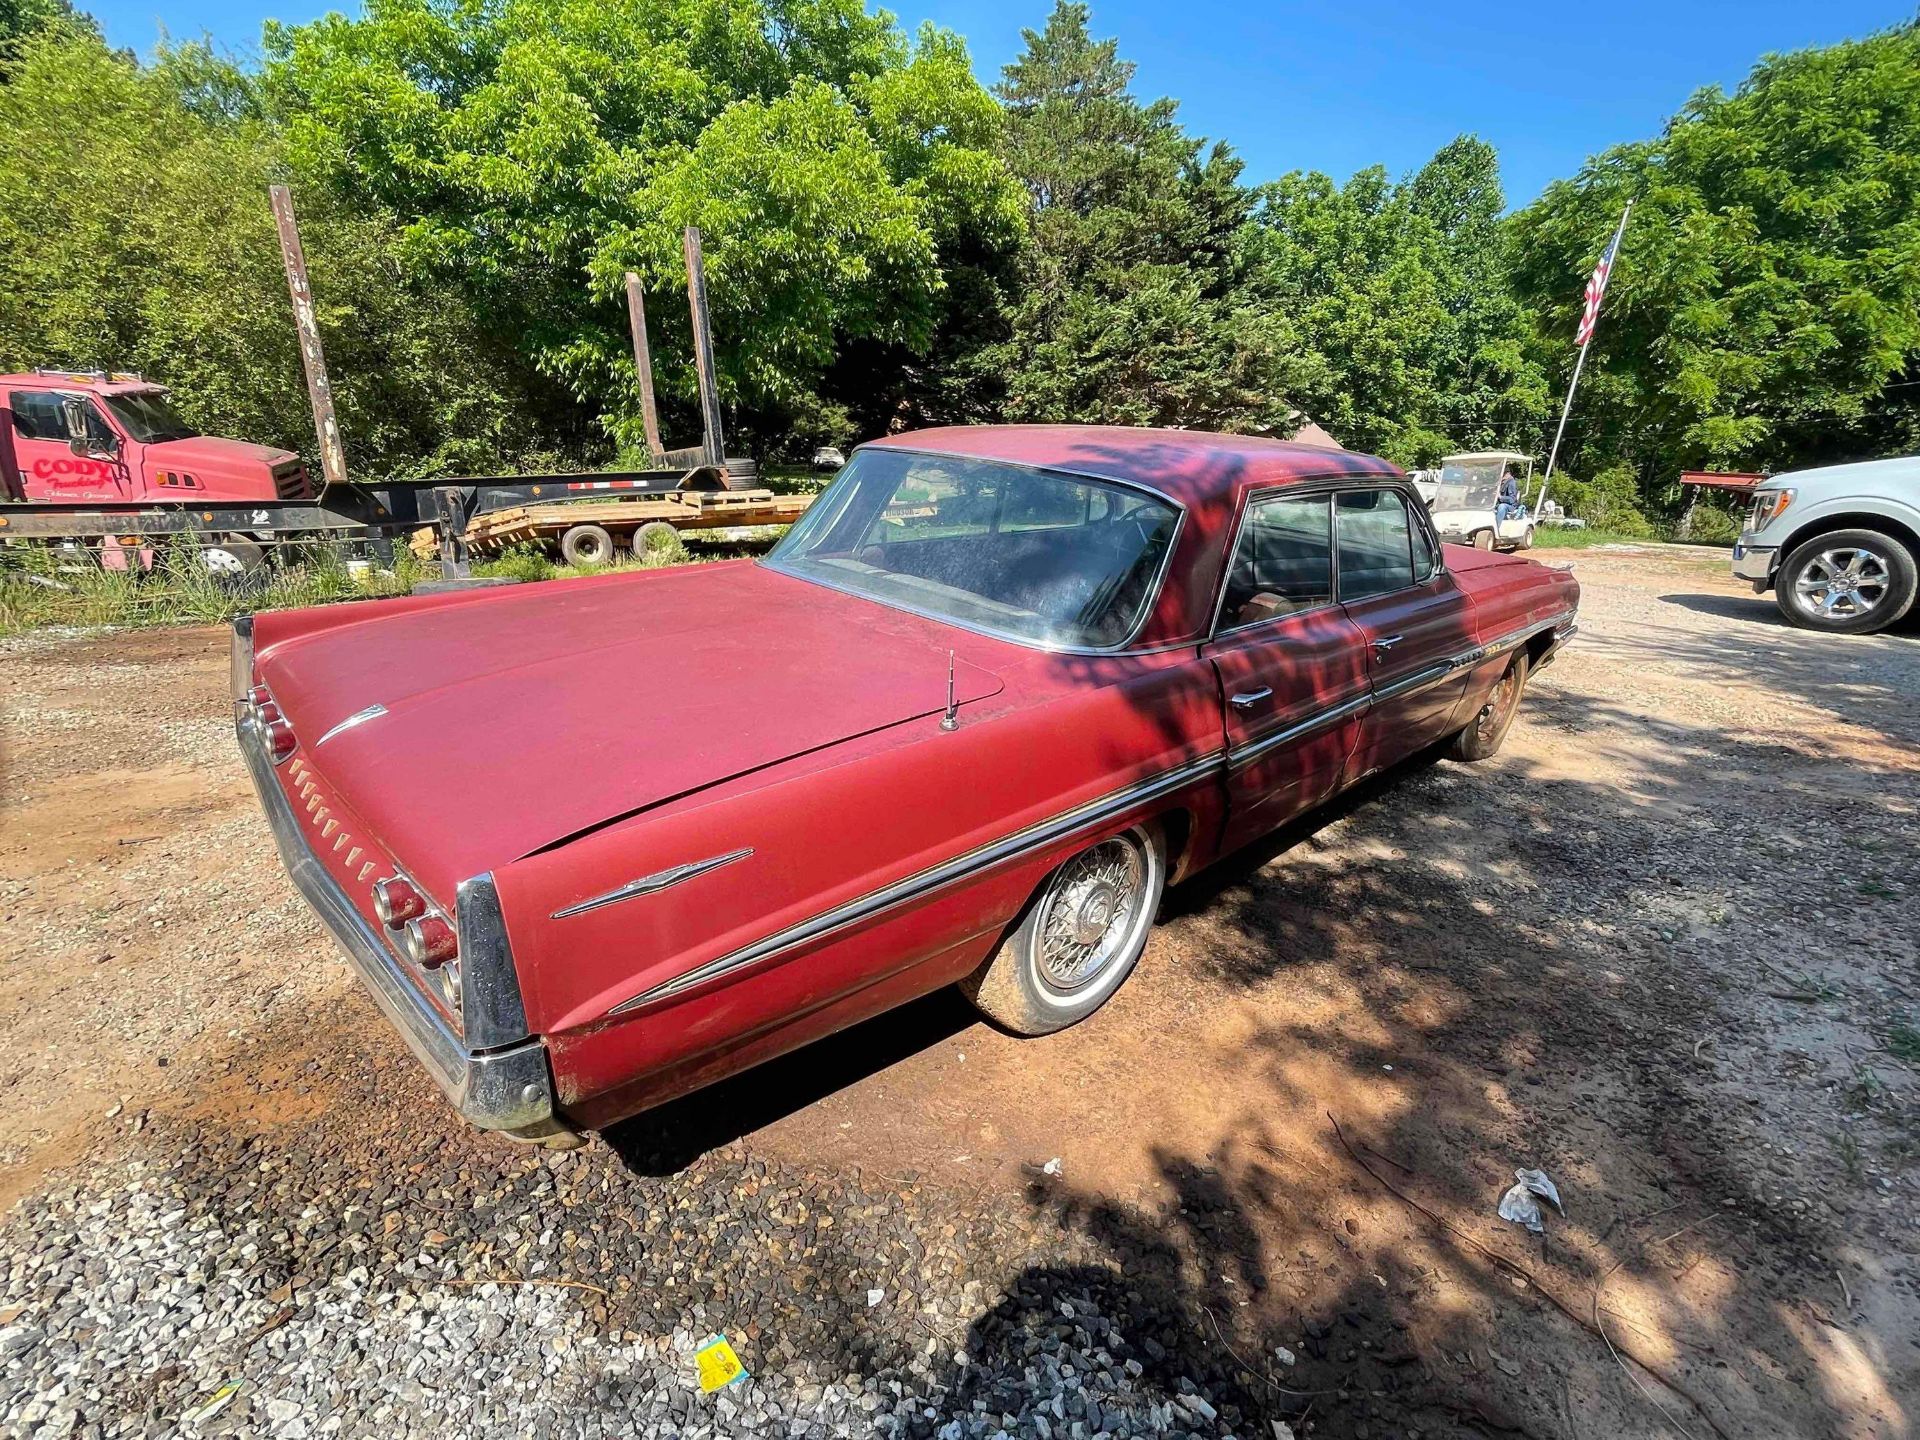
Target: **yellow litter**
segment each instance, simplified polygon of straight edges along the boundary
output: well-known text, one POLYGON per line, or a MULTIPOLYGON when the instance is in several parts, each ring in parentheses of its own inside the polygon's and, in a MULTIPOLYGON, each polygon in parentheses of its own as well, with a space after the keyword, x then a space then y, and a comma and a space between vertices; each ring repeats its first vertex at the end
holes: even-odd
POLYGON ((695 1356, 701 1390, 704 1394, 716 1391, 747 1377, 747 1372, 724 1335, 713 1335, 703 1342, 696 1351, 695 1356))

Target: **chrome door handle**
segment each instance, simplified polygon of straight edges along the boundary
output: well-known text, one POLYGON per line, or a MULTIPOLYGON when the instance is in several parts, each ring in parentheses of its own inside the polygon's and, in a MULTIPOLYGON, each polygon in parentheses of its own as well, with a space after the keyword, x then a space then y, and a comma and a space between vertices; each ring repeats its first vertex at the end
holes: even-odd
POLYGON ((1271 687, 1262 687, 1254 691, 1235 693, 1230 698, 1230 703, 1237 708, 1247 709, 1272 696, 1273 692, 1271 687))
POLYGON ((1400 634, 1378 637, 1372 641, 1373 648, 1377 651, 1383 653, 1389 650, 1399 643, 1405 637, 1400 634))

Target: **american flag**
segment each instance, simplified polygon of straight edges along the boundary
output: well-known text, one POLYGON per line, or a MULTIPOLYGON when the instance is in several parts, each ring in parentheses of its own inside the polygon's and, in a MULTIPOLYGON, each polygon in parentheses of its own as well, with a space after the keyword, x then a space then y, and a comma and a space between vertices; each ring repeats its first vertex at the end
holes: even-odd
POLYGON ((1591 275, 1586 287, 1584 310, 1576 332, 1576 347, 1585 347, 1592 337, 1615 258, 1623 237, 1631 207, 1629 201, 1614 235, 1591 275))

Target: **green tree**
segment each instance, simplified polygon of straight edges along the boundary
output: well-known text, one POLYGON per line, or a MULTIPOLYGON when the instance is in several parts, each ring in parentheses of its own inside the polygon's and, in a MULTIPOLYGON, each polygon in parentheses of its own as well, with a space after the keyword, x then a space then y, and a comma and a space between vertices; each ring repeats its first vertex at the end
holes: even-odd
POLYGON ((685 315, 681 227, 703 228, 723 390, 765 434, 846 412, 826 387, 838 356, 852 344, 917 355, 933 349, 942 320, 947 257, 968 247, 1011 246, 1019 223, 1016 194, 991 154, 993 103, 973 80, 958 39, 929 27, 910 43, 884 13, 869 14, 858 0, 640 0, 610 7, 595 0, 372 0, 362 20, 333 15, 304 28, 268 27, 266 91, 298 161, 328 176, 339 193, 407 214, 406 259, 488 319, 492 333, 598 413, 618 440, 636 446, 640 424, 619 288, 628 268, 644 277, 663 391, 689 416, 694 388, 685 315))
POLYGON ((267 197, 270 182, 293 180, 351 467, 365 475, 494 465, 552 437, 530 435, 527 421, 543 410, 486 351, 463 308, 408 284, 396 260, 398 232, 376 212, 337 203, 288 169, 275 133, 259 115, 246 77, 198 47, 166 51, 154 67, 143 67, 84 27, 54 27, 27 39, 0 89, 0 369, 44 365, 137 369, 174 387, 182 413, 207 430, 311 452, 314 446, 296 340, 267 197))
POLYGON ((1697 93, 1659 139, 1609 149, 1513 219, 1517 287, 1562 364, 1570 365, 1582 283, 1628 197, 1637 201, 1575 407, 1564 460, 1584 473, 1618 460, 1633 463, 1647 493, 1668 485, 1681 468, 1778 469, 1914 449, 1920 438, 1920 143, 1920 24, 1909 24, 1864 40, 1763 59, 1731 96, 1712 88, 1697 93))
POLYGON ((1005 377, 1007 416, 1022 420, 1184 425, 1255 430, 1287 426, 1293 415, 1277 373, 1276 329, 1267 314, 1246 304, 1239 290, 1238 240, 1251 199, 1239 182, 1240 163, 1228 149, 1186 135, 1168 98, 1143 105, 1130 91, 1134 66, 1118 58, 1116 42, 1091 38, 1086 4, 1058 0, 1043 31, 1024 31, 1025 47, 996 88, 1006 113, 1003 149, 1009 167, 1027 189, 1031 221, 1003 341, 986 353, 987 363, 1005 377))

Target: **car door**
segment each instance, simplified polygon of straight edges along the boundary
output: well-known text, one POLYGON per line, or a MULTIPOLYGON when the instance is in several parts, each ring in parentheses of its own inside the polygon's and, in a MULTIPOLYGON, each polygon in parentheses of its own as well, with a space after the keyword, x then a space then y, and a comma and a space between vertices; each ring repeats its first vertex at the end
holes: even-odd
POLYGON ((1469 603, 1442 562, 1437 545, 1407 493, 1397 487, 1354 487, 1337 493, 1334 506, 1336 577, 1341 610, 1362 633, 1373 701, 1361 725, 1358 743, 1346 766, 1349 782, 1420 751, 1447 733, 1468 675, 1454 663, 1475 646, 1469 603))
POLYGON ((129 488, 120 439, 91 397, 81 397, 86 409, 89 432, 100 454, 81 456, 73 455, 60 405, 66 397, 53 391, 10 391, 7 402, 12 415, 14 450, 23 489, 30 500, 114 501, 128 498, 129 488))
POLYGON ((1228 753, 1228 812, 1222 850, 1241 846, 1323 800, 1338 784, 1359 732, 1360 716, 1371 699, 1364 636, 1334 597, 1331 492, 1315 493, 1283 492, 1250 498, 1244 512, 1208 652, 1219 681, 1228 753))

